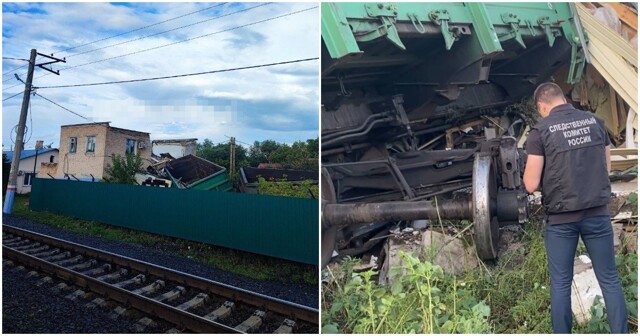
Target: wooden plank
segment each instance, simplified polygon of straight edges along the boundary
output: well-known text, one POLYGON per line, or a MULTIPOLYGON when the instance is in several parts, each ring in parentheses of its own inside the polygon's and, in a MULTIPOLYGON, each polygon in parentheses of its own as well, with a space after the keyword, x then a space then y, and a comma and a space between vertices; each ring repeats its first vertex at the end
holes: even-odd
POLYGON ((637 57, 637 52, 632 45, 615 31, 603 23, 597 20, 587 9, 582 6, 577 6, 580 20, 589 37, 589 41, 595 39, 599 40, 609 48, 629 62, 637 67, 638 61, 637 57))
POLYGON ((634 49, 632 58, 625 60, 625 56, 630 57, 630 55, 624 55, 620 54, 621 50, 631 48, 630 44, 610 28, 600 22, 583 6, 576 6, 578 10, 578 14, 582 24, 589 37, 589 42, 587 47, 587 51, 590 56, 591 63, 595 68, 624 100, 630 106, 638 106, 637 53, 634 49), (635 67, 629 64, 631 62, 637 66, 635 67))
POLYGON ((600 3, 604 6, 608 6, 614 9, 618 15, 622 23, 623 23, 635 30, 637 33, 638 27, 638 15, 635 9, 617 2, 609 2, 605 3, 600 3))
POLYGON ((609 99, 610 103, 612 120, 613 124, 613 128, 616 135, 619 134, 620 128, 619 130, 618 110, 617 106, 616 93, 612 86, 610 84, 609 89, 609 99))
POLYGON ((634 155, 638 155, 638 149, 634 148, 612 148, 611 150, 611 154, 612 156, 617 155, 621 156, 634 155))

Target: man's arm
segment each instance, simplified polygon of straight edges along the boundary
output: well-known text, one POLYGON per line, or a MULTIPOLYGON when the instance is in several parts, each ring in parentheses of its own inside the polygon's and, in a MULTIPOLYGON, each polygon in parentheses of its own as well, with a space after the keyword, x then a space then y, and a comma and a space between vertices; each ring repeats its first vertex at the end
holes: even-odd
POLYGON ((532 193, 536 191, 539 187, 543 169, 544 165, 544 156, 528 154, 523 180, 527 192, 532 193))
POLYGON ((608 146, 605 146, 605 152, 607 167, 608 174, 610 174, 611 170, 611 152, 610 145, 606 145, 608 146))

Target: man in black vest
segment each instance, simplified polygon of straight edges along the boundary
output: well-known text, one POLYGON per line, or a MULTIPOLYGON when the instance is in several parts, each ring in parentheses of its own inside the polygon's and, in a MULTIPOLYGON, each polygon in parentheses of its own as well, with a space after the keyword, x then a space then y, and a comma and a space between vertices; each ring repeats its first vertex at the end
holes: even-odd
POLYGON ((553 83, 543 83, 535 90, 534 97, 537 109, 543 119, 537 123, 529 134, 526 149, 528 156, 523 181, 528 192, 533 193, 541 186, 544 206, 546 213, 545 244, 551 281, 551 320, 554 333, 570 333, 572 328, 571 291, 574 260, 579 236, 582 237, 604 297, 611 333, 628 333, 626 305, 614 260, 613 233, 608 206, 611 191, 608 177, 610 169, 610 142, 602 121, 591 113, 578 110, 568 104, 560 87, 553 83))

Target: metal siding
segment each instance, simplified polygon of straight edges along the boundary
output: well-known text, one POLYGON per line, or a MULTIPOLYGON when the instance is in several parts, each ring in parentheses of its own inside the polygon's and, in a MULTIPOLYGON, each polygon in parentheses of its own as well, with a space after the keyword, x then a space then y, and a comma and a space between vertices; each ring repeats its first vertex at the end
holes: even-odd
POLYGON ((158 234, 216 245, 314 265, 318 265, 318 200, 261 195, 166 188, 157 188, 101 183, 92 183, 36 178, 34 182, 30 202, 30 210, 45 211, 158 234))

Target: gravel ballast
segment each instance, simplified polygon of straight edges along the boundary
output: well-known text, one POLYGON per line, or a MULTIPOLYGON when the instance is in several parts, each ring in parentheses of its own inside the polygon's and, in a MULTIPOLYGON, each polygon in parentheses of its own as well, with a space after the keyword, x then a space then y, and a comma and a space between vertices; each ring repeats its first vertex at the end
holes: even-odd
MULTIPOLYGON (((318 308, 318 287, 311 285, 270 281, 261 281, 230 273, 176 254, 175 252, 165 249, 114 241, 95 236, 71 232, 63 229, 31 221, 27 219, 3 215, 3 224, 28 230, 121 255, 155 264, 240 288, 315 308, 318 308)), ((34 333, 43 332, 73 332, 69 329, 55 329, 54 324, 50 324, 49 329, 40 329, 39 323, 34 323, 32 328, 31 318, 36 315, 44 315, 41 321, 60 321, 68 316, 79 316, 63 311, 84 311, 83 303, 76 304, 70 301, 58 304, 48 303, 47 297, 50 293, 37 290, 32 294, 32 288, 36 284, 24 280, 25 273, 22 278, 11 269, 3 268, 3 332, 15 332, 34 333), (71 309, 67 306, 78 306, 71 309)), ((76 328, 75 332, 96 332, 103 329, 82 329, 84 322, 72 322, 72 329, 76 328)), ((115 329, 108 329, 108 322, 104 332, 123 332, 122 326, 115 329)), ((87 317, 88 321, 94 320, 92 315, 87 317)), ((86 325, 92 325, 91 321, 86 325)))
MULTIPOLYGON (((51 289, 60 281, 38 287, 36 285, 42 276, 26 278, 29 270, 19 271, 16 266, 3 267, 2 274, 3 298, 2 333, 46 333, 50 334, 65 333, 135 333, 134 325, 136 320, 124 318, 120 318, 116 320, 108 318, 111 312, 108 308, 97 307, 89 310, 83 306, 88 302, 83 300, 73 301, 63 298, 70 292, 64 291, 56 293, 51 289)), ((153 333, 162 333, 170 328, 164 324, 164 328, 149 328, 144 332, 153 333)))

